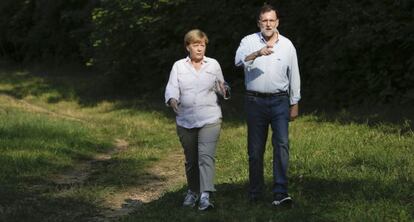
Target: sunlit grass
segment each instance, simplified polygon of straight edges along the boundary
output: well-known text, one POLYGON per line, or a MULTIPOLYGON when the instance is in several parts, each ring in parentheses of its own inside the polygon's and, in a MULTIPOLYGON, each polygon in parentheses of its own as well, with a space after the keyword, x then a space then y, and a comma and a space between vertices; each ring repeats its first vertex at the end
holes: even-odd
POLYGON ((265 175, 267 187, 267 193, 264 201, 254 205, 247 202, 247 183, 248 173, 247 168, 246 129, 244 125, 237 126, 233 124, 226 125, 224 120, 224 128, 221 135, 217 158, 217 187, 218 191, 214 197, 217 209, 207 213, 201 213, 196 210, 184 210, 179 206, 186 188, 179 188, 168 193, 161 199, 145 206, 135 214, 125 219, 125 221, 141 220, 146 221, 162 221, 162 218, 168 217, 170 221, 409 221, 413 219, 414 181, 414 137, 412 131, 402 134, 395 130, 395 126, 385 125, 371 126, 353 123, 345 124, 337 122, 326 122, 316 116, 306 115, 291 123, 290 138, 291 142, 290 157, 290 192, 296 203, 294 209, 286 211, 276 211, 271 207, 272 161, 272 152, 269 135, 265 160, 265 175))
MULTIPOLYGON (((182 152, 176 133, 173 115, 164 105, 161 98, 141 99, 94 99, 82 89, 94 80, 78 77, 36 77, 25 70, 14 73, 0 73, 0 221, 87 221, 101 211, 103 199, 143 183, 141 178, 149 167, 159 164, 170 153, 182 152), (112 159, 99 166, 84 183, 58 187, 49 178, 51 174, 61 173, 71 169, 81 160, 88 160, 98 153, 104 152, 114 147, 115 138, 126 140, 129 144, 127 149, 113 155, 112 159)), ((196 210, 182 209, 181 202, 186 189, 184 184, 172 187, 158 200, 143 205, 134 213, 121 220, 126 221, 325 221, 414 221, 414 136, 412 131, 400 126, 385 124, 370 125, 357 122, 329 121, 318 115, 305 115, 290 124, 290 192, 295 201, 295 209, 278 212, 271 207, 272 153, 269 135, 265 159, 266 196, 264 200, 255 205, 249 204, 246 197, 248 170, 246 141, 246 127, 239 109, 240 98, 235 98, 225 105, 223 127, 217 152, 216 171, 217 192, 213 197, 216 207, 214 211, 201 213, 196 210)))
POLYGON ((141 101, 115 101, 103 100, 90 105, 81 103, 76 97, 68 97, 66 93, 75 90, 69 86, 74 82, 89 83, 75 79, 59 80, 63 85, 50 85, 49 80, 24 72, 0 73, 0 151, 0 221, 87 221, 103 207, 105 198, 142 183, 141 178, 147 168, 172 151, 179 148, 178 140, 170 140, 175 137, 175 126, 170 124, 174 121, 158 112, 141 111, 137 108, 151 109, 149 105, 141 101), (64 173, 76 167, 79 161, 88 161, 95 155, 115 148, 115 139, 122 139, 128 141, 128 148, 112 156, 111 160, 97 166, 87 180, 77 184, 60 186, 54 184, 50 176, 64 173), (60 99, 51 101, 51 97, 60 99))
POLYGON ((0 117, 0 130, 1 134, 0 141, 1 158, 0 171, 0 183, 5 184, 22 180, 26 177, 36 178, 37 177, 42 178, 71 166, 79 159, 86 159, 99 152, 103 152, 110 147, 110 143, 104 140, 86 126, 78 122, 55 118, 42 114, 36 114, 24 112, 13 108, 5 107, 0 117))

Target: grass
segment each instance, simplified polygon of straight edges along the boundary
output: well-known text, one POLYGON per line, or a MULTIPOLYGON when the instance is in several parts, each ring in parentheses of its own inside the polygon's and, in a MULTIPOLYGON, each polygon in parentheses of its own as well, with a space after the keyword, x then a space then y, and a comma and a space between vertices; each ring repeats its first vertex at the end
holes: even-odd
POLYGON ((216 210, 212 212, 202 213, 192 210, 181 209, 180 202, 186 189, 178 188, 168 193, 162 198, 152 203, 146 205, 135 214, 123 221, 162 221, 164 217, 172 221, 413 221, 414 197, 412 191, 414 187, 414 140, 412 132, 402 135, 394 132, 399 132, 394 126, 379 125, 375 127, 358 124, 350 124, 344 125, 337 122, 325 122, 314 116, 307 114, 291 124, 291 133, 290 192, 295 200, 295 209, 278 211, 271 208, 271 146, 267 146, 265 171, 268 190, 265 200, 255 205, 249 204, 246 200, 246 187, 248 175, 247 168, 245 126, 225 126, 222 133, 217 159, 217 193, 215 194, 216 210))
POLYGON ((83 124, 78 122, 49 116, 44 114, 28 112, 8 105, 4 97, 0 96, 2 112, 0 119, 1 124, 0 129, 0 152, 0 221, 55 221, 62 216, 63 212, 72 214, 67 219, 72 219, 87 212, 97 211, 92 209, 89 203, 80 195, 65 198, 56 196, 60 191, 49 178, 53 175, 71 168, 81 159, 87 159, 98 153, 103 152, 110 147, 110 141, 103 139, 99 133, 83 124), (72 209, 68 211, 64 209, 72 209))
POLYGON ((85 86, 95 84, 91 77, 45 74, 35 74, 31 71, 11 68, 0 73, 0 221, 89 221, 105 209, 105 199, 125 190, 142 184, 141 178, 148 175, 147 168, 172 151, 180 148, 177 140, 171 140, 175 135, 172 119, 157 112, 140 111, 136 108, 145 105, 148 110, 152 108, 143 101, 137 100, 95 100, 82 92, 85 86), (114 154, 110 160, 96 166, 89 178, 81 183, 60 185, 53 180, 54 175, 63 174, 76 168, 78 164, 91 159, 95 156, 113 149, 115 139, 123 139, 129 142, 128 150, 114 154))
POLYGON ((84 159, 89 158, 96 152, 103 151, 109 147, 109 143, 104 141, 100 141, 97 135, 92 134, 88 128, 79 123, 65 120, 60 120, 42 115, 23 112, 19 110, 6 108, 3 112, 7 113, 0 116, 0 122, 2 122, 0 128, 1 136, 0 140, 2 155, 1 154, 0 179, 0 183, 11 182, 17 182, 23 180, 27 177, 36 177, 41 178, 64 169, 72 165, 75 159, 84 159))
MULTIPOLYGON (((86 90, 96 79, 87 75, 41 74, 29 70, 10 69, 0 72, 0 221, 89 221, 105 208, 103 201, 112 195, 140 185, 149 167, 159 164, 168 153, 181 152, 171 112, 164 107, 160 98, 115 99, 96 95, 97 89, 86 90), (52 175, 61 173, 76 167, 79 161, 87 160, 98 154, 110 150, 115 139, 123 139, 129 141, 129 149, 115 154, 106 164, 100 165, 84 183, 60 187, 50 179, 52 175)), ((264 201, 252 205, 246 201, 247 171, 246 128, 240 113, 241 101, 236 93, 230 103, 224 104, 224 122, 217 154, 216 186, 217 192, 213 195, 216 209, 210 212, 199 212, 194 209, 183 209, 180 205, 186 189, 184 185, 172 186, 157 200, 142 205, 133 213, 120 219, 123 221, 349 221, 414 221, 414 135, 411 129, 405 125, 393 125, 384 123, 370 124, 339 120, 314 114, 308 114, 291 123, 290 132, 291 147, 290 152, 290 192, 296 202, 292 210, 276 210, 271 207, 271 147, 268 143, 265 159, 265 177, 268 191, 264 201)))

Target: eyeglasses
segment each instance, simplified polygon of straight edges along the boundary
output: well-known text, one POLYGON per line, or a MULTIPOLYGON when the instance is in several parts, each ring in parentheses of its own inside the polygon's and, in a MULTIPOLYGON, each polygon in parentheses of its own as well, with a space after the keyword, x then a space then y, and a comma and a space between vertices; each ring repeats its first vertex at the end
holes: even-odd
POLYGON ((265 24, 269 23, 272 24, 276 23, 277 19, 275 20, 271 19, 268 19, 264 20, 260 20, 260 23, 265 24))

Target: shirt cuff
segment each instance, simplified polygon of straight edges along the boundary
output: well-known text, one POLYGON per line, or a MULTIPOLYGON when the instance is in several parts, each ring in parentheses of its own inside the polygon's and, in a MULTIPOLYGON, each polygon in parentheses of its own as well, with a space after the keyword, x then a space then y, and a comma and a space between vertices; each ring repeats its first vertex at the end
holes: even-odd
POLYGON ((292 97, 290 99, 290 104, 291 106, 297 104, 299 102, 300 98, 296 98, 292 97))
POLYGON ((242 62, 245 69, 246 67, 249 71, 254 62, 254 60, 244 61, 244 59, 242 62))

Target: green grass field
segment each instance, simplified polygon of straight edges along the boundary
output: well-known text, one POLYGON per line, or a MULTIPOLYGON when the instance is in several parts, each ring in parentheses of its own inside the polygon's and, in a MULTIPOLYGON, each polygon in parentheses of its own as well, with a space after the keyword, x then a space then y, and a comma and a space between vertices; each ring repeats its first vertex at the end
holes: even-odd
POLYGON ((217 208, 214 212, 200 213, 195 210, 186 210, 179 207, 185 189, 180 188, 167 193, 163 198, 145 206, 124 221, 134 221, 140 218, 144 221, 162 221, 164 217, 174 221, 409 221, 413 221, 414 187, 414 168, 413 159, 414 140, 412 132, 404 135, 398 134, 398 129, 381 125, 374 127, 369 127, 365 125, 351 124, 344 125, 336 122, 328 122, 320 121, 316 116, 304 116, 291 124, 291 138, 290 191, 296 201, 294 209, 282 211, 277 211, 270 206, 271 196, 270 190, 271 180, 271 147, 267 146, 266 165, 265 169, 268 187, 268 195, 265 201, 256 205, 249 204, 246 199, 247 158, 246 157, 245 126, 225 126, 222 135, 217 158, 217 183, 218 191, 215 196, 217 208))
MULTIPOLYGON (((163 161, 170 161, 175 170, 184 171, 175 159, 165 159, 170 153, 182 153, 177 137, 172 113, 162 103, 162 92, 155 92, 155 98, 139 97, 132 99, 124 99, 99 96, 97 87, 90 87, 96 80, 94 76, 45 73, 23 69, 9 68, 0 72, 0 221, 91 221, 105 209, 104 200, 124 191, 142 185, 142 178, 149 175, 147 169, 159 165, 163 161), (102 164, 97 164, 87 179, 81 183, 61 185, 53 180, 54 176, 75 168, 79 164, 91 159, 95 156, 113 150, 116 138, 128 141, 128 149, 114 153, 110 160, 102 164)), ((414 221, 414 132, 405 125, 370 124, 324 118, 316 114, 305 114, 291 124, 290 131, 291 146, 290 155, 290 192, 295 201, 295 208, 288 210, 272 209, 270 188, 271 180, 271 148, 268 143, 266 155, 265 173, 268 190, 265 200, 256 204, 251 204, 246 200, 247 172, 246 129, 240 110, 240 95, 235 94, 232 101, 224 105, 224 122, 217 153, 216 192, 213 196, 216 208, 209 212, 199 212, 195 209, 182 209, 181 204, 186 189, 184 183, 172 185, 157 199, 141 205, 132 213, 119 219, 123 221, 330 221, 414 221)))

